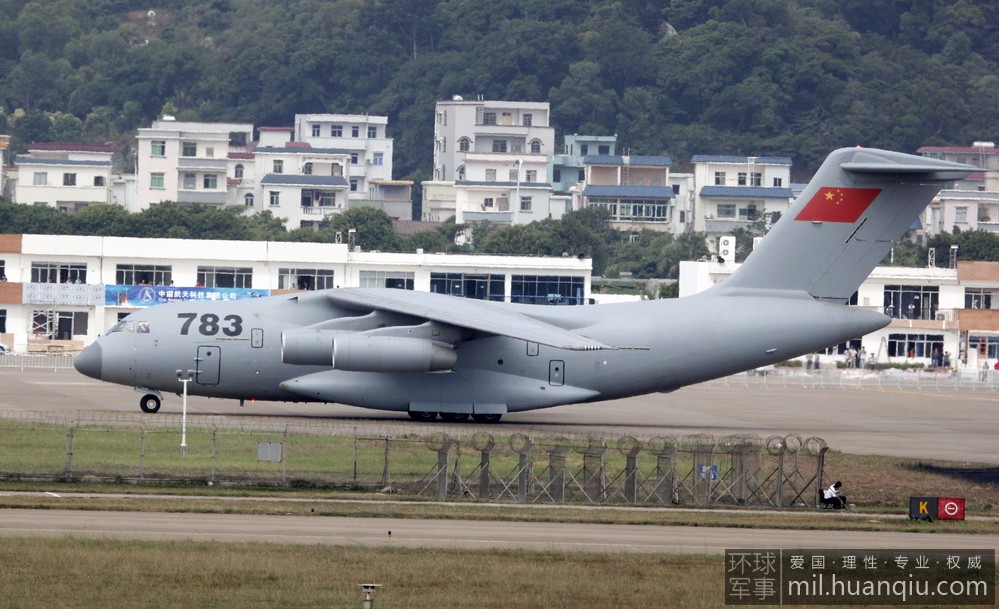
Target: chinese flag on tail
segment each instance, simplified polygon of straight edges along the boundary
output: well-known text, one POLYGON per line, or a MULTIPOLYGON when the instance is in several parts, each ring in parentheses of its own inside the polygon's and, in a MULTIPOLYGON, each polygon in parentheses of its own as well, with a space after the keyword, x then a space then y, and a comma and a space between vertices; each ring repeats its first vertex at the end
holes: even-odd
POLYGON ((799 221, 854 223, 866 210, 872 202, 880 193, 881 189, 832 187, 822 187, 807 203, 794 219, 799 221))

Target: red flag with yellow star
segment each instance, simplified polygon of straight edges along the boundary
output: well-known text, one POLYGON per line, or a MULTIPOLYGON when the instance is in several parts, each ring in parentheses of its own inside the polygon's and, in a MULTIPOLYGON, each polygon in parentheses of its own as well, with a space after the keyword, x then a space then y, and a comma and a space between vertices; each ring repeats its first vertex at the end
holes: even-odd
POLYGON ((881 189, 834 187, 822 187, 808 202, 794 219, 799 221, 832 222, 854 223, 864 212, 880 193, 881 189))

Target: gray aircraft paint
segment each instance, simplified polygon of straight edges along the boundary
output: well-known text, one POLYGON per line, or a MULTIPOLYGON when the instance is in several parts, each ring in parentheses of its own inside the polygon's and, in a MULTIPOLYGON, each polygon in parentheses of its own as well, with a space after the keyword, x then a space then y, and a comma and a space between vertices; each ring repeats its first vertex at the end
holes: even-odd
POLYGON ((179 391, 178 375, 195 370, 190 394, 234 399, 340 403, 376 409, 428 413, 491 415, 666 391, 795 357, 877 330, 890 322, 884 314, 844 304, 944 184, 978 170, 971 166, 875 149, 845 148, 831 153, 805 190, 743 265, 729 279, 698 295, 677 299, 576 307, 550 307, 500 303, 403 290, 346 288, 238 301, 169 303, 131 314, 77 357, 76 368, 89 377, 141 388, 150 396, 179 391), (828 208, 853 192, 870 195, 866 200, 828 208))

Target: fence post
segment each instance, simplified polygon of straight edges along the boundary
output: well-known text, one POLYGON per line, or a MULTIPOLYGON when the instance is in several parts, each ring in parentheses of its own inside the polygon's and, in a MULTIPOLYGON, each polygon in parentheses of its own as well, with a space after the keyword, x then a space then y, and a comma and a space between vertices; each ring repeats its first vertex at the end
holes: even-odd
POLYGON ((523 503, 526 502, 530 492, 532 473, 532 448, 533 444, 532 440, 525 435, 519 433, 512 435, 509 441, 511 448, 519 454, 518 464, 517 487, 517 500, 523 503))
POLYGON ((591 438, 587 447, 583 452, 584 476, 584 492, 590 502, 597 502, 605 499, 604 469, 604 454, 607 448, 602 441, 591 438))
POLYGON ((550 472, 549 495, 553 501, 559 503, 564 502, 565 490, 565 479, 566 459, 569 448, 568 446, 554 446, 550 449, 549 456, 549 466, 550 472))
POLYGON ((637 458, 643 449, 643 445, 637 439, 630 437, 624 437, 619 440, 617 445, 618 451, 626 457, 626 466, 623 495, 627 503, 634 504, 637 502, 638 483, 638 475, 637 458))
POLYGON ((72 480, 73 474, 73 428, 71 424, 67 431, 67 443, 66 456, 65 475, 68 480, 72 480))
POLYGON ((438 450, 437 467, 436 478, 437 476, 437 497, 444 500, 447 496, 448 486, 448 470, 450 447, 449 442, 438 450))
POLYGON ((703 505, 710 504, 712 495, 712 487, 715 481, 716 464, 712 461, 715 444, 713 437, 701 435, 695 435, 690 437, 694 443, 693 452, 693 496, 695 503, 703 505))
POLYGON ((281 453, 282 475, 282 485, 287 485, 287 427, 285 427, 283 436, 283 440, 281 444, 281 453))
POLYGON ((217 440, 216 436, 217 432, 217 428, 213 426, 211 434, 211 476, 210 480, 214 483, 216 478, 217 468, 217 440))
POLYGON ((389 438, 387 435, 384 440, 384 462, 382 478, 382 488, 387 488, 390 484, 390 470, 389 463, 390 451, 389 438))
POLYGON ((490 497, 491 472, 490 467, 491 451, 495 444, 495 441, 492 435, 486 432, 476 432, 472 438, 472 444, 474 448, 480 451, 479 482, 479 498, 487 501, 490 497))
POLYGON ((824 457, 828 448, 827 446, 823 446, 819 451, 816 457, 816 466, 817 470, 816 475, 816 481, 815 485, 816 489, 815 496, 815 504, 817 505, 819 498, 823 496, 822 494, 824 490, 824 457))
POLYGON ((146 433, 144 429, 142 429, 140 435, 140 465, 139 478, 140 482, 144 481, 144 468, 145 446, 146 433))

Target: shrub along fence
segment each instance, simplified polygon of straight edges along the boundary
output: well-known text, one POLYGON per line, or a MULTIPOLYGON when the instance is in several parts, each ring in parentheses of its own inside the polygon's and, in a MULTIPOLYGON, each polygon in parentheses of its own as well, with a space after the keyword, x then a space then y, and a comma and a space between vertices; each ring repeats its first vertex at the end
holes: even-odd
POLYGON ((0 414, 0 477, 11 479, 43 479, 113 481, 133 483, 174 483, 305 487, 373 490, 452 499, 530 503, 579 503, 649 505, 738 505, 771 507, 814 506, 822 486, 826 444, 821 438, 696 435, 646 438, 503 435, 481 432, 459 436, 431 430, 433 426, 414 427, 419 433, 400 433, 398 428, 323 423, 284 425, 257 419, 189 416, 182 450, 180 418, 169 415, 83 415, 70 421, 24 412, 0 414))

